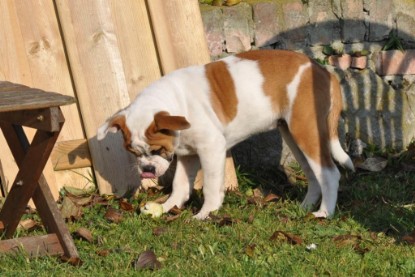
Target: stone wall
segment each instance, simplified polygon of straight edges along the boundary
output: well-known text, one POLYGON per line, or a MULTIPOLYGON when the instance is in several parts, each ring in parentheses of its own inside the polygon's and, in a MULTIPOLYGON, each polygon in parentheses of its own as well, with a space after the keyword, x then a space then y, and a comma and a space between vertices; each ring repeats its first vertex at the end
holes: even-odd
MULTIPOLYGON (((303 52, 324 64, 339 76, 343 88, 344 102, 344 111, 340 128, 345 146, 353 145, 353 141, 359 139, 368 144, 373 144, 383 148, 404 149, 415 137, 415 49, 415 21, 415 0, 314 0, 310 1, 298 0, 248 0, 231 7, 215 7, 208 5, 201 5, 202 16, 212 60, 231 54, 261 48, 290 49, 303 52), (386 48, 393 48, 388 51, 381 51, 386 48), (395 50, 403 47, 406 51, 395 50), (345 140, 346 134, 350 141, 345 140)), ((238 162, 243 166, 264 168, 272 167, 291 159, 284 147, 274 147, 282 143, 277 133, 260 134, 261 143, 257 143, 258 137, 249 140, 236 148, 233 152, 238 162)))

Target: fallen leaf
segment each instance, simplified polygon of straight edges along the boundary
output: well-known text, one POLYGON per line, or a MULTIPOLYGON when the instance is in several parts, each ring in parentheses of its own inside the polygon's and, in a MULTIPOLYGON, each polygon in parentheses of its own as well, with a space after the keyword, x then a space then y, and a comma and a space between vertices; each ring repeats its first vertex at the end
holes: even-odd
POLYGON ((95 188, 93 187, 88 188, 90 189, 82 189, 68 186, 64 186, 64 190, 69 194, 73 196, 88 196, 92 194, 95 190, 95 188))
POLYGON ((415 243, 415 228, 411 233, 406 235, 402 237, 402 241, 403 241, 409 244, 414 245, 415 243))
POLYGON ((96 254, 102 257, 105 257, 109 255, 110 254, 110 250, 106 249, 100 249, 102 250, 98 250, 97 249, 96 254))
POLYGON ((348 234, 344 235, 340 235, 333 238, 333 240, 337 246, 339 246, 352 245, 357 243, 361 240, 361 236, 357 235, 353 235, 348 234))
POLYGON ((23 229, 27 231, 31 231, 32 230, 39 225, 38 224, 38 223, 32 219, 26 219, 19 222, 18 228, 23 229))
POLYGON ((126 211, 130 212, 135 210, 134 209, 134 208, 132 204, 124 200, 120 200, 119 203, 120 209, 126 211))
POLYGON ((111 207, 109 207, 106 212, 104 216, 104 218, 111 222, 116 223, 122 222, 121 221, 123 217, 122 213, 118 210, 115 209, 111 207))
POLYGON ((214 218, 211 214, 211 217, 214 223, 215 223, 220 227, 231 225, 238 222, 237 220, 232 219, 229 215, 225 215, 221 217, 215 216, 214 218))
POLYGON ((61 256, 61 261, 69 264, 73 266, 81 266, 83 264, 82 260, 78 257, 73 257, 61 256))
POLYGON ((180 214, 178 214, 176 215, 168 216, 165 218, 166 222, 170 222, 175 220, 179 218, 180 218, 180 214))
POLYGON ((361 236, 359 235, 353 235, 348 234, 344 235, 340 235, 333 238, 333 240, 338 247, 351 246, 355 252, 362 255, 370 251, 370 249, 362 246, 362 242, 363 240, 361 236))
POLYGON ((254 197, 263 198, 263 194, 261 190, 259 188, 255 188, 254 190, 253 188, 253 195, 254 197))
POLYGON ((248 224, 252 224, 254 220, 254 214, 250 214, 247 220, 247 222, 248 224))
POLYGON ((78 219, 80 218, 82 214, 82 210, 81 207, 77 206, 69 197, 64 197, 62 202, 61 209, 61 214, 63 218, 68 219, 78 219))
POLYGON ((150 250, 147 250, 140 254, 140 255, 136 261, 134 263, 134 267, 136 270, 145 269, 155 270, 161 268, 161 263, 158 261, 156 256, 154 252, 150 250))
POLYGON ((154 202, 161 204, 165 202, 169 197, 171 195, 167 194, 162 196, 161 196, 154 200, 154 202))
POLYGON ((80 197, 68 195, 68 196, 71 200, 73 202, 77 205, 80 206, 85 206, 91 203, 93 198, 92 194, 91 196, 80 197))
POLYGON ((174 215, 178 215, 182 213, 182 210, 180 209, 176 206, 172 207, 169 211, 169 213, 174 215))
POLYGON ((159 236, 167 232, 167 228, 165 227, 157 227, 153 229, 153 232, 152 230, 153 235, 158 236, 159 236))
POLYGON ((250 244, 246 246, 245 249, 245 254, 249 256, 249 257, 253 257, 255 252, 256 244, 250 244))
POLYGON ((384 169, 387 165, 388 160, 381 157, 370 157, 372 158, 368 158, 361 163, 357 163, 356 166, 358 168, 373 172, 378 172, 384 169))
POLYGON ((271 237, 270 236, 270 240, 274 240, 285 241, 293 245, 299 245, 303 243, 303 240, 299 237, 288 233, 283 231, 275 231, 271 237))
POLYGON ((82 227, 78 229, 75 234, 76 234, 76 236, 85 240, 91 243, 94 241, 91 231, 86 228, 82 227))
POLYGON ((272 193, 268 194, 268 195, 264 197, 263 201, 265 202, 269 202, 276 201, 280 199, 280 197, 272 193))

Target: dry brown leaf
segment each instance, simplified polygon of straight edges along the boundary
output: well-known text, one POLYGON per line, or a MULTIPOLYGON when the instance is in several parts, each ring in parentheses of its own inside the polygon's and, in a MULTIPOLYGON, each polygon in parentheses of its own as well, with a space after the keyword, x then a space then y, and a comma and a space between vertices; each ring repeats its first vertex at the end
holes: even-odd
POLYGON ((156 256, 154 252, 150 250, 147 250, 140 254, 138 258, 134 263, 134 267, 136 270, 145 269, 156 270, 161 268, 161 263, 158 261, 156 256))
POLYGON ((263 201, 266 202, 270 202, 279 200, 280 198, 279 196, 272 193, 268 194, 268 195, 264 197, 263 201))
POLYGON ((68 196, 71 200, 73 202, 77 205, 80 206, 85 206, 91 203, 93 198, 93 196, 87 196, 83 197, 73 196, 68 195, 68 196))
POLYGON ((104 218, 111 222, 116 223, 118 223, 122 221, 123 217, 122 212, 111 207, 109 207, 106 212, 104 216, 104 218))
POLYGON ((340 235, 333 238, 333 240, 337 246, 353 245, 357 243, 362 240, 361 236, 357 235, 353 235, 347 234, 345 235, 340 235))
POLYGON ((247 220, 248 225, 249 224, 252 224, 255 218, 254 219, 254 214, 250 214, 247 220))
POLYGON ((81 207, 77 206, 69 197, 64 197, 62 202, 61 209, 61 214, 63 218, 68 219, 78 219, 80 218, 82 214, 82 210, 81 207))
POLYGON ((255 252, 256 244, 250 244, 246 246, 245 249, 245 254, 252 258, 254 256, 255 252))
POLYGON ((119 203, 119 205, 120 209, 126 211, 130 212, 134 211, 134 208, 132 204, 124 200, 120 200, 119 203))
POLYGON ((91 243, 94 241, 91 231, 86 228, 82 227, 76 231, 76 236, 85 240, 91 243))
POLYGON ((78 267, 82 266, 83 262, 82 261, 79 257, 73 257, 61 256, 61 261, 69 264, 73 266, 78 266, 78 267))
POLYGON ((383 170, 387 165, 388 160, 381 157, 372 157, 367 159, 361 163, 357 163, 356 166, 358 168, 373 172, 378 172, 383 170))
POLYGON ((18 226, 19 230, 20 228, 26 230, 26 231, 30 231, 37 227, 38 225, 38 223, 32 219, 27 219, 20 221, 18 226))
POLYGON ((165 202, 169 197, 171 195, 167 194, 162 196, 161 196, 154 200, 154 202, 161 204, 165 202))
POLYGON ((100 249, 102 250, 98 250, 97 249, 96 254, 102 257, 105 257, 109 255, 110 254, 110 250, 106 249, 100 249))
POLYGON ((167 228, 165 227, 157 227, 153 229, 153 232, 152 230, 153 235, 158 236, 159 236, 167 232, 167 228))
POLYGON ((176 215, 168 216, 165 218, 166 222, 170 222, 175 220, 179 218, 180 218, 180 214, 178 214, 176 215))
POLYGON ((406 235, 402 237, 402 241, 406 242, 406 243, 414 245, 415 243, 415 228, 411 233, 406 235))
POLYGON ((301 245, 303 242, 303 240, 298 236, 282 231, 275 231, 271 237, 270 236, 270 240, 286 241, 287 242, 293 245, 301 245))
POLYGON ((263 198, 263 194, 261 190, 259 188, 255 188, 254 190, 253 188, 253 195, 254 197, 263 198))
POLYGON ((169 210, 170 215, 171 214, 176 215, 180 215, 182 212, 183 211, 176 206, 175 206, 173 207, 169 210))

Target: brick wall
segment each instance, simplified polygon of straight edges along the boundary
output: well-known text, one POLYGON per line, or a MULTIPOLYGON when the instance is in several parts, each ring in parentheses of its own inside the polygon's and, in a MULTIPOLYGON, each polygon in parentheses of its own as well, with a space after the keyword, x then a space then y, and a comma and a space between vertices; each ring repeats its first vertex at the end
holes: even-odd
MULTIPOLYGON (((230 54, 260 48, 275 48, 290 49, 303 52, 325 64, 339 76, 343 88, 344 102, 344 112, 340 127, 342 134, 347 134, 348 140, 343 139, 346 148, 358 140, 381 147, 404 148, 412 141, 415 135, 415 32, 415 0, 315 0, 311 1, 293 0, 246 0, 234 6, 213 7, 209 5, 201 5, 202 16, 212 59, 216 59, 230 54), (396 50, 382 51, 386 44, 395 48, 404 47, 406 52, 396 50)), ((283 164, 287 155, 285 150, 275 152, 270 146, 280 142, 280 138, 275 138, 275 134, 263 134, 261 139, 266 143, 257 144, 257 138, 249 140, 235 150, 234 154, 243 165, 275 168, 280 160, 283 164)))

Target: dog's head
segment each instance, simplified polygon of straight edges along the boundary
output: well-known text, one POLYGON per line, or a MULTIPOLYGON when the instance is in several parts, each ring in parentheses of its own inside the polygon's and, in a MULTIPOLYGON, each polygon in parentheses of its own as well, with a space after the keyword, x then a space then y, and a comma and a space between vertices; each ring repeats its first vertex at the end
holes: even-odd
POLYGON ((178 145, 178 137, 179 131, 190 128, 190 124, 183 116, 173 116, 164 111, 157 112, 149 117, 148 115, 139 118, 126 110, 122 110, 110 118, 98 129, 97 136, 97 140, 102 140, 108 132, 116 133, 117 131, 121 130, 124 140, 124 148, 136 156, 139 173, 142 178, 155 178, 159 177, 165 173, 173 159, 175 147, 178 145))

